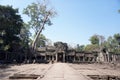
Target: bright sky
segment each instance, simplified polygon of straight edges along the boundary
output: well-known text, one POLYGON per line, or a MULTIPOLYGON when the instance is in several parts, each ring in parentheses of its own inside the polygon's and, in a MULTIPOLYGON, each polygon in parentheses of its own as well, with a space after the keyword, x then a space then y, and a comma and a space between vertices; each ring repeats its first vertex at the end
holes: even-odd
MULTIPOLYGON (((97 34, 105 36, 106 39, 109 36, 113 36, 113 34, 118 33, 120 33, 120 13, 118 13, 118 11, 120 8, 120 0, 51 0, 51 5, 54 7, 58 14, 53 20, 52 18, 53 25, 46 28, 43 32, 43 33, 47 38, 52 40, 53 42, 60 41, 66 42, 72 45, 81 44, 79 45, 86 44, 90 44, 89 39, 92 35, 97 34)), ((36 1, 37 0, 0 0, 0 4, 4 5, 9 4, 9 5, 13 5, 14 8, 19 8, 20 15, 21 14, 22 14, 22 10, 29 4, 36 1)), ((24 20, 24 21, 28 21, 27 20, 26 16, 22 15, 22 16, 24 20)))

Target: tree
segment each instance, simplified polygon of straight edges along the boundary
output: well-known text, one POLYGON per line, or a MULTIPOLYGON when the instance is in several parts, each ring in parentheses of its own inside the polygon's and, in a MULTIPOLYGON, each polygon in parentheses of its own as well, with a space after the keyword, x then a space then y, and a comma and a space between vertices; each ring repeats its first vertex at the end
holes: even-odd
POLYGON ((107 37, 109 38, 107 40, 104 44, 104 45, 108 50, 110 52, 116 53, 120 53, 119 42, 117 38, 119 37, 119 34, 114 34, 114 36, 107 37))
POLYGON ((24 50, 28 50, 30 42, 30 38, 28 38, 32 35, 31 34, 29 30, 29 25, 28 25, 24 23, 22 28, 21 29, 20 34, 21 42, 21 46, 22 46, 24 50))
POLYGON ((35 46, 40 47, 45 47, 47 39, 43 34, 40 34, 40 35, 37 41, 37 45, 35 46))
POLYGON ((42 2, 32 3, 33 4, 26 6, 28 7, 24 9, 23 13, 29 16, 30 17, 30 21, 28 23, 31 28, 34 29, 36 37, 35 38, 33 42, 32 47, 33 47, 37 44, 35 44, 40 34, 44 28, 45 25, 52 25, 51 20, 51 18, 55 16, 56 13, 53 9, 49 8, 49 7, 46 3, 45 1, 47 0, 42 1, 44 2, 40 1, 42 2))
POLYGON ((19 44, 20 45, 19 41, 20 42, 21 41, 19 36, 20 34, 21 29, 23 25, 23 22, 20 15, 18 13, 18 9, 13 9, 12 6, 4 6, 0 5, 0 49, 3 50, 7 51, 8 50, 12 52, 13 51, 16 49, 18 49, 14 47, 16 44, 17 48, 19 44))
POLYGON ((112 36, 109 36, 106 42, 105 43, 106 49, 107 47, 109 51, 112 51, 113 47, 113 42, 112 44, 113 40, 112 36))
POLYGON ((85 51, 87 52, 91 52, 96 51, 94 52, 99 52, 99 45, 95 44, 92 44, 85 46, 85 51))
POLYGON ((116 33, 118 34, 114 34, 114 36, 115 40, 119 43, 120 46, 120 33, 116 33))
POLYGON ((98 52, 102 51, 105 47, 104 48, 105 44, 105 40, 104 36, 100 35, 95 35, 91 36, 89 40, 91 41, 91 44, 86 46, 85 49, 85 51, 90 52, 94 52, 92 51, 97 52, 98 52))
POLYGON ((98 35, 94 35, 90 37, 91 44, 98 44, 99 46, 99 40, 98 35))
POLYGON ((84 51, 84 47, 86 46, 77 44, 76 51, 84 51))
POLYGON ((55 46, 57 51, 59 52, 59 51, 63 52, 61 51, 67 51, 68 50, 68 46, 67 43, 59 42, 55 42, 54 45, 55 46))
POLYGON ((120 33, 116 33, 118 34, 114 34, 113 38, 114 36, 114 40, 116 43, 115 53, 120 53, 120 33))
POLYGON ((92 35, 90 39, 91 43, 91 44, 95 44, 102 45, 104 43, 105 39, 105 37, 101 35, 93 35, 93 37, 92 35))

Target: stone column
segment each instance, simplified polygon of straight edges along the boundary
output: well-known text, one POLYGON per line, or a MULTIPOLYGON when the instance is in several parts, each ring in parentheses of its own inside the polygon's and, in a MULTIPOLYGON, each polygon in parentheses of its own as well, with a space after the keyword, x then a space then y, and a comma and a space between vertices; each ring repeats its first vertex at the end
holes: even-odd
POLYGON ((50 63, 50 55, 48 55, 48 60, 50 63))
POLYGON ((45 62, 46 60, 46 56, 48 55, 45 55, 45 62))
POLYGON ((52 62, 54 59, 54 55, 52 55, 52 62))
POLYGON ((68 56, 66 56, 66 62, 68 62, 68 56))
POLYGON ((89 62, 91 62, 90 59, 91 61, 92 57, 89 57, 89 62))
POLYGON ((83 56, 83 62, 85 62, 85 56, 83 56))
POLYGON ((58 55, 56 52, 56 63, 58 60, 57 55, 58 55))
POLYGON ((110 56, 108 52, 107 53, 108 62, 110 62, 110 56))
POLYGON ((74 61, 72 62, 75 62, 75 54, 74 57, 74 61))
POLYGON ((92 62, 95 62, 95 57, 92 57, 92 62))
POLYGON ((77 56, 77 62, 79 62, 79 56, 77 56))
POLYGON ((63 62, 65 62, 65 53, 63 53, 63 62))
POLYGON ((82 62, 80 60, 80 56, 77 58, 79 58, 79 62, 82 62))

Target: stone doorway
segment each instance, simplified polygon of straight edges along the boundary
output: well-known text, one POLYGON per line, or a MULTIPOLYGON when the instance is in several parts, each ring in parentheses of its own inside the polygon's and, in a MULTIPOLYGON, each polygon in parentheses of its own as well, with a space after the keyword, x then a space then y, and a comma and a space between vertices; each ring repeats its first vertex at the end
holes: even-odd
POLYGON ((63 62, 64 61, 63 57, 63 53, 58 53, 57 56, 57 62, 63 62))

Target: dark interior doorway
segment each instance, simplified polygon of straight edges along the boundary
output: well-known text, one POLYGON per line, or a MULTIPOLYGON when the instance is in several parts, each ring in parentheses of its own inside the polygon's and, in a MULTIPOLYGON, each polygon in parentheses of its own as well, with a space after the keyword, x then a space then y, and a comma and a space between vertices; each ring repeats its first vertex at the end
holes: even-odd
POLYGON ((58 62, 63 62, 63 53, 58 53, 57 57, 58 61, 57 59, 58 62))

